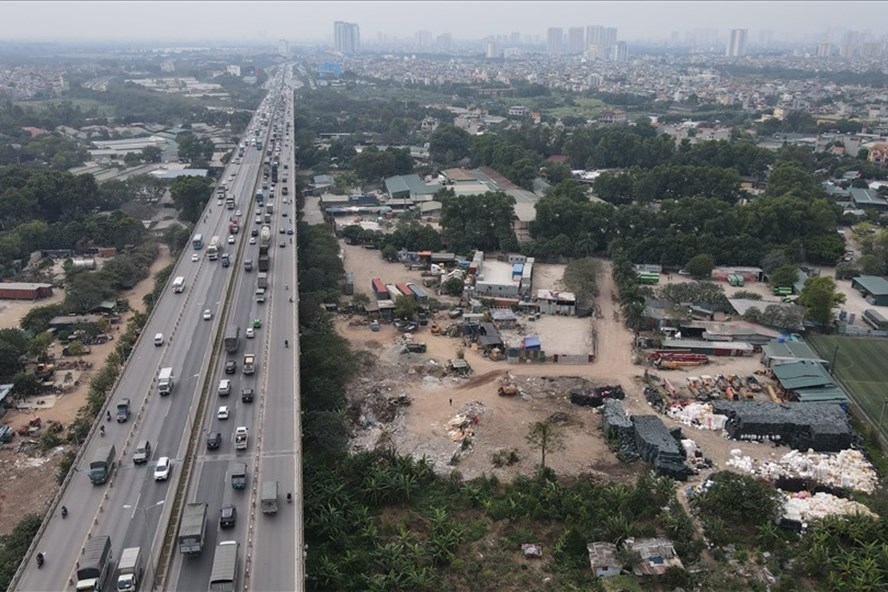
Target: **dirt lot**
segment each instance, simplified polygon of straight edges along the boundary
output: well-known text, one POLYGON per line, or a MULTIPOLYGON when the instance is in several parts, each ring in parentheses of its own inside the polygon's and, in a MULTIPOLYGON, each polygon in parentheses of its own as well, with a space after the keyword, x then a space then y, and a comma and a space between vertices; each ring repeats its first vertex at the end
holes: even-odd
MULTIPOLYGON (((7 477, 0 495, 0 535, 8 534, 23 515, 29 513, 42 513, 57 492, 56 474, 58 463, 65 449, 59 447, 44 457, 37 453, 15 452, 25 438, 17 436, 11 443, 0 446, 0 470, 7 477)), ((81 372, 72 371, 73 382, 69 391, 60 395, 46 395, 25 400, 21 408, 7 412, 2 421, 17 429, 37 416, 45 423, 53 419, 66 426, 76 417, 78 409, 83 406, 91 374, 103 365, 106 357, 117 344, 113 339, 105 344, 91 346, 91 353, 83 357, 84 362, 92 363, 92 368, 81 372)), ((61 302, 65 296, 57 289, 53 298, 32 302, 4 301, 0 304, 0 328, 17 328, 23 317, 32 307, 61 302)), ((164 247, 151 269, 149 276, 131 290, 121 293, 120 298, 127 300, 134 310, 144 310, 142 299, 154 286, 153 275, 171 262, 168 250, 164 247)), ((59 362, 70 358, 62 358, 60 345, 56 343, 49 349, 59 362)), ((124 327, 132 313, 126 313, 117 327, 124 327)))
MULTIPOLYGON (((583 383, 594 385, 620 384, 626 392, 625 407, 632 414, 654 414, 642 395, 644 367, 635 363, 632 345, 633 335, 619 323, 609 262, 603 262, 599 302, 601 319, 583 319, 545 316, 525 326, 525 332, 541 336, 545 351, 568 351, 579 344, 585 352, 591 333, 597 334, 598 356, 594 363, 579 365, 515 365, 492 361, 470 347, 465 349, 461 339, 433 335, 423 326, 412 339, 428 343, 426 354, 402 354, 403 338, 394 327, 384 324, 379 332, 371 332, 365 319, 358 317, 337 319, 337 328, 356 348, 369 350, 380 357, 376 369, 353 384, 351 399, 361 401, 362 412, 353 444, 356 449, 367 449, 382 444, 393 446, 400 453, 429 457, 439 471, 460 470, 468 479, 486 473, 508 479, 517 474, 532 472, 540 456, 524 439, 531 423, 555 416, 564 424, 565 449, 549 456, 546 463, 560 474, 594 473, 610 479, 632 479, 647 468, 643 463, 622 464, 607 447, 601 434, 599 413, 594 409, 572 405, 567 397, 570 387, 583 383), (445 373, 446 362, 462 350, 473 371, 467 379, 445 373), (514 465, 495 468, 490 457, 497 451, 514 449, 520 458, 514 465), (518 397, 500 397, 497 393, 501 377, 509 375, 520 389, 518 397), (460 442, 466 430, 470 430, 472 446, 462 451, 460 442), (412 400, 409 406, 397 405, 401 394, 412 400)), ((369 294, 370 279, 380 276, 386 283, 419 280, 420 272, 407 270, 403 265, 385 263, 375 251, 344 245, 346 269, 355 274, 355 289, 369 294)), ((720 433, 684 427, 684 436, 695 440, 709 459, 722 468, 734 448, 759 459, 777 452, 770 445, 728 441, 720 433)), ((750 374, 762 368, 758 358, 720 359, 693 372, 678 370, 662 374, 678 387, 683 387, 687 375, 750 374)), ((557 288, 564 266, 537 265, 533 276, 537 287, 557 288)), ((661 415, 666 427, 678 427, 682 424, 661 415)), ((450 321, 438 315, 443 326, 450 321)))

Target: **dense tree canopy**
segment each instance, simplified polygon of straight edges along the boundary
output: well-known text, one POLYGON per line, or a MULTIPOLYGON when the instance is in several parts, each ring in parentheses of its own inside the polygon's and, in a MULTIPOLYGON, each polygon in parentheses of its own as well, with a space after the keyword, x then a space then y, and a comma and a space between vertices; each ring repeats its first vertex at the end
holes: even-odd
POLYGON ((517 248, 517 242, 513 228, 515 198, 502 192, 490 192, 482 195, 459 196, 443 198, 441 224, 445 241, 449 249, 458 253, 468 253, 477 249, 487 251, 509 251, 517 248))

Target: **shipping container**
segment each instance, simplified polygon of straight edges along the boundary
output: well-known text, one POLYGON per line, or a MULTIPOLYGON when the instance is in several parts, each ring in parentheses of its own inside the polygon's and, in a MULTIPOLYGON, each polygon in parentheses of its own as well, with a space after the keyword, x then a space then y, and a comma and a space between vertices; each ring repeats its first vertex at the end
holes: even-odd
POLYGON ((385 300, 389 299, 389 293, 385 285, 381 279, 377 278, 372 280, 372 288, 377 300, 385 300))

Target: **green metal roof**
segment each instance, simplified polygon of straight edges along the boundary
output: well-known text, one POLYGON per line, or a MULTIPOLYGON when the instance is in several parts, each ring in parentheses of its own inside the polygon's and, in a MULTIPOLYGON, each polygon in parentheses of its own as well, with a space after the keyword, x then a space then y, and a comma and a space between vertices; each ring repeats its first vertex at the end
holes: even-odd
POLYGON ((858 286, 870 294, 874 296, 888 295, 888 281, 879 276, 872 276, 864 275, 853 278, 852 282, 852 286, 858 286))

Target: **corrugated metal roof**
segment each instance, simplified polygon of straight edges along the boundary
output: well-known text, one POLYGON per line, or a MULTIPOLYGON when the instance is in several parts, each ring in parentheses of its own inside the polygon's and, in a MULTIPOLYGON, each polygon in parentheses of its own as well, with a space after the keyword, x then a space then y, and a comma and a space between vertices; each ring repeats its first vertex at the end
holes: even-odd
POLYGON ((879 276, 874 276, 864 275, 853 278, 851 286, 858 285, 869 293, 875 296, 884 295, 888 295, 888 281, 879 276))

